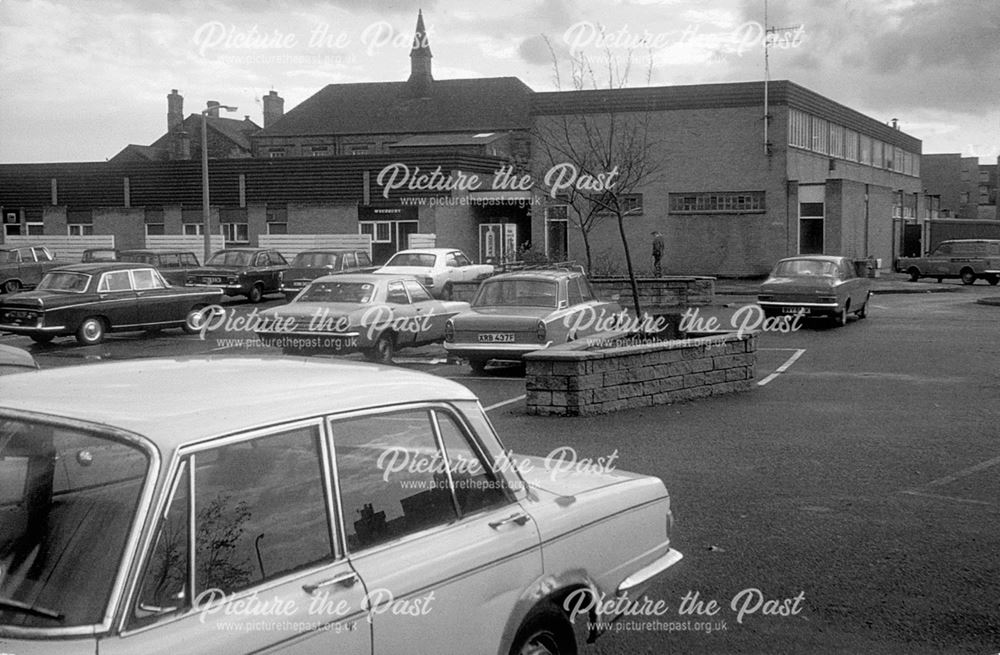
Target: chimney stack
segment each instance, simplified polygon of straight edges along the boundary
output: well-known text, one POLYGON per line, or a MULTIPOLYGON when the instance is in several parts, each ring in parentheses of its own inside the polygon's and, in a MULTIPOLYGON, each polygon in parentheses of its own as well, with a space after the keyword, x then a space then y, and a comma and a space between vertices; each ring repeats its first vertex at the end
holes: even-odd
POLYGON ((269 127, 283 116, 284 99, 280 97, 276 91, 272 90, 263 98, 263 126, 265 129, 269 127))
POLYGON ((211 117, 218 118, 219 116, 219 112, 220 102, 213 100, 209 100, 207 103, 207 108, 208 110, 207 115, 211 117))
POLYGON ((168 133, 181 129, 183 121, 183 97, 179 94, 177 89, 172 89, 171 93, 167 96, 168 104, 167 122, 168 126, 168 133))

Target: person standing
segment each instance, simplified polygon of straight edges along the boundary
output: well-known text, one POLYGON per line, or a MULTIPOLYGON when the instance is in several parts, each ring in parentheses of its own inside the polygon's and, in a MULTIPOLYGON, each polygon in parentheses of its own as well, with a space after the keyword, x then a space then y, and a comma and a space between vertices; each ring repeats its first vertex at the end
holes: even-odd
POLYGON ((662 234, 658 231, 653 231, 652 254, 654 262, 654 274, 657 278, 662 276, 661 258, 663 253, 664 245, 662 234))

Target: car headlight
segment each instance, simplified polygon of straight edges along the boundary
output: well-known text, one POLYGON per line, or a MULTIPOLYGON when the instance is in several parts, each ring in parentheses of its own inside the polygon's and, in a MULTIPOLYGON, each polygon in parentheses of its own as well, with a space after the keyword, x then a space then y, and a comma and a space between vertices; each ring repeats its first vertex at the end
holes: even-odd
POLYGON ((454 341, 455 330, 454 329, 454 324, 450 318, 446 323, 445 327, 444 334, 445 341, 450 342, 454 341))
POLYGON ((544 343, 546 340, 547 332, 545 323, 543 321, 539 320, 537 324, 536 331, 536 337, 539 343, 544 343))

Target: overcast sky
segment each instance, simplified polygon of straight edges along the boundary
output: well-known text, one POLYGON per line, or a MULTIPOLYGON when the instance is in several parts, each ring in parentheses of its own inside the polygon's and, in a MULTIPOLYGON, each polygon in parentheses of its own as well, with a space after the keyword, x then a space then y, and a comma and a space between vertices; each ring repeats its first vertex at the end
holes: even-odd
MULTIPOLYGON (((166 131, 166 95, 176 87, 184 98, 185 115, 201 111, 208 99, 240 107, 235 118, 247 116, 262 125, 261 96, 276 89, 289 110, 329 83, 405 80, 409 71, 409 52, 418 6, 424 10, 436 79, 514 75, 537 91, 557 89, 552 52, 561 63, 562 88, 570 88, 568 56, 581 51, 600 64, 609 50, 619 63, 634 58, 628 86, 687 84, 763 80, 764 0, 345 0, 322 2, 290 0, 87 0, 0 0, 0 162, 105 161, 128 143, 149 144, 166 131)), ((902 130, 922 140, 924 153, 957 152, 996 164, 1000 143, 1000 0, 769 0, 767 24, 790 28, 769 51, 771 79, 788 79, 884 122, 897 117, 902 130)))

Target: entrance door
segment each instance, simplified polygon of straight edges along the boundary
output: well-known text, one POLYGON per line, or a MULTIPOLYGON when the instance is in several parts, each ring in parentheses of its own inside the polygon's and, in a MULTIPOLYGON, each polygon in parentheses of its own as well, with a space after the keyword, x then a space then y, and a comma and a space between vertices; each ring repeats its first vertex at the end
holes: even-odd
POLYGON ((922 255, 921 242, 921 234, 922 230, 920 225, 915 223, 904 224, 903 231, 902 256, 907 257, 918 257, 922 255))

